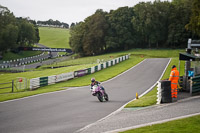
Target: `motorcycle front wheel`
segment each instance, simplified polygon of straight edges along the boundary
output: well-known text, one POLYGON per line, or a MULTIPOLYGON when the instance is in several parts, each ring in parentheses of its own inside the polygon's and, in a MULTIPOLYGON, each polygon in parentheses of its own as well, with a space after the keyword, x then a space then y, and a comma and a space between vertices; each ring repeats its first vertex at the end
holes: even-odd
POLYGON ((104 98, 106 101, 110 101, 109 100, 107 93, 104 92, 104 98))

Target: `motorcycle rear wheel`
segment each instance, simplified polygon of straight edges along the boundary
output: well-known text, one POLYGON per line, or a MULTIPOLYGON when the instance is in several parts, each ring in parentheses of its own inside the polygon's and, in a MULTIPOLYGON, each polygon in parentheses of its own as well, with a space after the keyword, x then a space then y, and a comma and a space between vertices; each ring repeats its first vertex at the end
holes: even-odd
POLYGON ((97 97, 100 102, 103 102, 103 97, 101 93, 99 93, 101 92, 97 93, 97 97))

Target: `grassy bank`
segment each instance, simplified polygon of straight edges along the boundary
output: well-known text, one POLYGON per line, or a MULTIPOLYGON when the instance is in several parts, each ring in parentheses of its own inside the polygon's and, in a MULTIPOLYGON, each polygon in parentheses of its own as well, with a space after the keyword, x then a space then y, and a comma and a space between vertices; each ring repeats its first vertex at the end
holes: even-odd
POLYGON ((69 35, 70 37, 69 30, 67 29, 56 28, 44 27, 39 27, 40 41, 38 42, 48 47, 53 48, 70 48, 69 43, 69 35))

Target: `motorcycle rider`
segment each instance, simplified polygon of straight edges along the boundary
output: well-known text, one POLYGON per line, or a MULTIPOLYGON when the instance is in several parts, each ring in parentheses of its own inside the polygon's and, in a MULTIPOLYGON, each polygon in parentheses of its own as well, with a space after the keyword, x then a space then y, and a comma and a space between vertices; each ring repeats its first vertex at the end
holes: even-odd
POLYGON ((92 92, 92 87, 95 85, 100 86, 101 89, 105 92, 105 91, 104 87, 100 85, 100 82, 96 81, 95 78, 92 78, 91 81, 91 89, 90 89, 92 92))

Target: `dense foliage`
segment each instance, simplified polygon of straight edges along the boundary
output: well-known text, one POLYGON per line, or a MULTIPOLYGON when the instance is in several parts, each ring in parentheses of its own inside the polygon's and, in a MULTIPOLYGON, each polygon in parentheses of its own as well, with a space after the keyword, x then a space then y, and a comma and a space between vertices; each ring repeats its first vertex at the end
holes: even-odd
POLYGON ((11 13, 9 9, 0 5, 0 55, 1 55, 6 52, 6 51, 15 49, 20 46, 30 46, 33 44, 38 42, 40 38, 39 37, 39 32, 38 27, 37 27, 35 22, 34 21, 30 21, 27 19, 21 18, 17 18, 11 13))
POLYGON ((198 0, 193 0, 192 6, 193 6, 192 10, 192 14, 189 24, 186 25, 186 28, 189 30, 193 31, 193 33, 199 35, 200 37, 200 1, 198 0))
POLYGON ((84 56, 100 54, 107 51, 120 50, 126 50, 132 48, 184 48, 187 46, 187 42, 188 38, 199 37, 196 35, 200 35, 199 24, 200 26, 199 15, 200 14, 199 7, 195 2, 199 4, 198 0, 172 0, 172 2, 156 0, 157 1, 151 2, 142 2, 138 4, 133 7, 122 7, 115 10, 111 10, 109 13, 102 10, 98 10, 92 15, 87 18, 82 22, 78 23, 70 29, 71 36, 70 39, 70 45, 74 51, 80 55, 80 56, 84 56))

